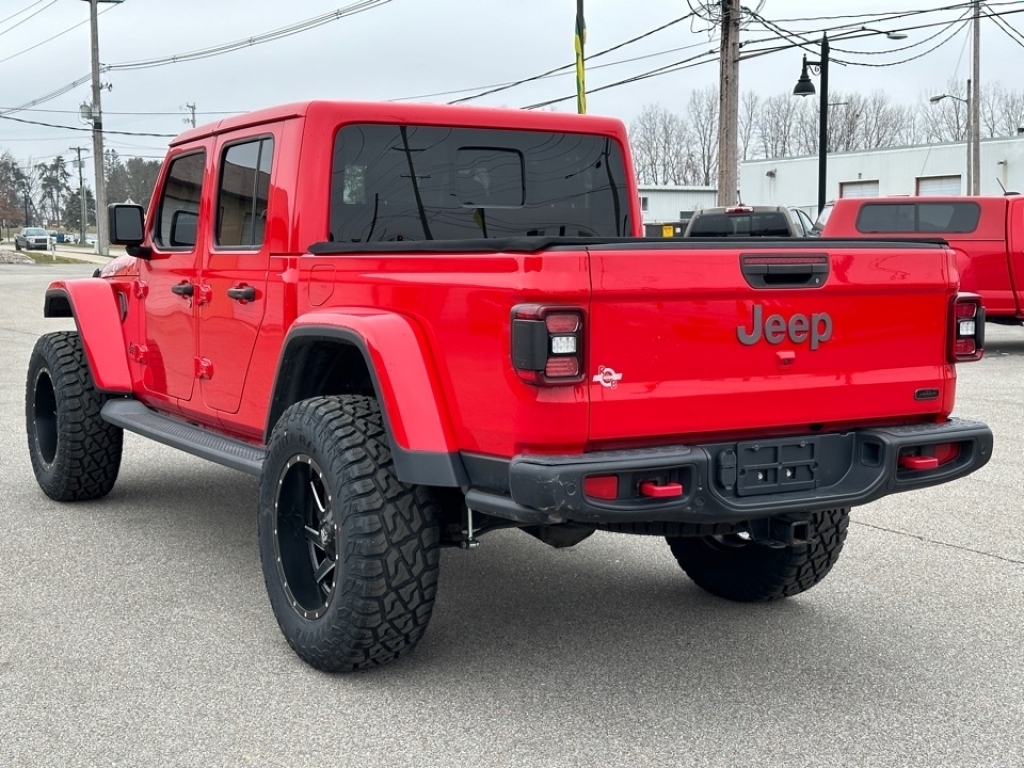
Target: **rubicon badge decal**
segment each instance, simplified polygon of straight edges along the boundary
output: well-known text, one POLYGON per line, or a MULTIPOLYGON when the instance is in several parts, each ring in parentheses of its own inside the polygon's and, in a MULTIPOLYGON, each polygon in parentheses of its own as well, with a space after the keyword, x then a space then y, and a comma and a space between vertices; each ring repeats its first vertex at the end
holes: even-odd
POLYGON ((599 366, 597 374, 593 377, 593 381, 600 384, 605 387, 614 389, 622 378, 622 374, 609 367, 599 366))

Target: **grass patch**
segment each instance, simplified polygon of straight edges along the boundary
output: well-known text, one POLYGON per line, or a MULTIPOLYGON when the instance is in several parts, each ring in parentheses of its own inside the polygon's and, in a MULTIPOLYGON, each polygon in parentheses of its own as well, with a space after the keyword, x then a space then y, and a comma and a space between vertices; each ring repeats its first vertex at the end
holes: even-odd
POLYGON ((39 264, 83 264, 82 260, 70 258, 58 255, 55 257, 49 252, 43 252, 24 250, 20 252, 39 264))

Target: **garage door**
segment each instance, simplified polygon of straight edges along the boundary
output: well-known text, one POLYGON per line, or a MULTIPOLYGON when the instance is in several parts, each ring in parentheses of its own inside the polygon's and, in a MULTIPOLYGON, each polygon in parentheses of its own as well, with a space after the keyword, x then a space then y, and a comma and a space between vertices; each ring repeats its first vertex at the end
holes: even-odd
POLYGON ((840 197, 845 198, 868 197, 877 197, 879 193, 879 184, 878 180, 873 180, 869 181, 853 181, 840 183, 840 197))
POLYGON ((916 194, 923 196, 956 196, 961 195, 962 191, 960 175, 946 176, 922 177, 916 178, 916 194))

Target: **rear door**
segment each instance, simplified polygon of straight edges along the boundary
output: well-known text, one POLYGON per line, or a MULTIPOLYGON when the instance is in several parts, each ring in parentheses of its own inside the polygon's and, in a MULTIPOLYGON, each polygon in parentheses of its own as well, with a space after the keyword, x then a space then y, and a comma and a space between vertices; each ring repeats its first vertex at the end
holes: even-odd
POLYGON ((205 257, 201 277, 199 352, 197 368, 203 400, 207 407, 224 414, 233 414, 239 410, 243 387, 267 304, 266 286, 270 259, 270 243, 267 235, 274 150, 280 144, 277 126, 262 126, 247 132, 219 137, 217 149, 216 189, 211 231, 204 244, 205 257))
POLYGON ((937 245, 888 246, 807 242, 791 246, 736 243, 683 245, 599 246, 591 249, 593 296, 589 320, 590 442, 627 446, 634 440, 729 433, 827 429, 832 425, 941 412, 952 371, 945 358, 950 294, 948 251, 937 245))

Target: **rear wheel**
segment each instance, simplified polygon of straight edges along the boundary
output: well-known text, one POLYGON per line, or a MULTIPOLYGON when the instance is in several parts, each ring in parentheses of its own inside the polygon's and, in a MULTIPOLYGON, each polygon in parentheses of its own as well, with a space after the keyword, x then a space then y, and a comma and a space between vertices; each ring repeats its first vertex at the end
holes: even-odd
POLYGON ((88 367, 79 334, 75 332, 57 332, 42 336, 37 342, 30 359, 26 391, 26 423, 30 459, 38 483, 49 497, 59 501, 98 499, 111 491, 118 475, 122 454, 123 430, 102 420, 100 411, 107 398, 97 391, 88 367))
POLYGON ((813 513, 809 542, 781 547, 774 547, 752 540, 742 532, 715 536, 687 537, 668 537, 667 541, 679 565, 698 586, 717 596, 740 602, 765 602, 798 594, 811 588, 823 580, 837 560, 844 544, 849 522, 849 507, 813 513))
POLYGON ((433 608, 439 564, 439 506, 427 488, 400 483, 395 474, 379 407, 371 397, 344 396, 308 399, 292 406, 283 414, 271 437, 260 483, 259 531, 261 560, 271 605, 283 634, 294 651, 312 666, 331 672, 356 670, 389 663, 414 647, 425 632, 433 608))

